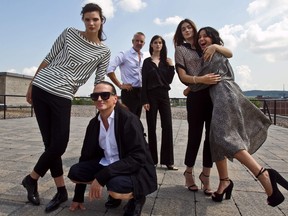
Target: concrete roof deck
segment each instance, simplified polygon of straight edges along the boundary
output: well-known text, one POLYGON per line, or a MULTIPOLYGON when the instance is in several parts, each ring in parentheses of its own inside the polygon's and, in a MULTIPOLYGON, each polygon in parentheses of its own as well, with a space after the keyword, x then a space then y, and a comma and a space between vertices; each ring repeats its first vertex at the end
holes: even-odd
MULTIPOLYGON (((214 203, 210 197, 205 196, 202 190, 195 192, 190 192, 184 186, 184 179, 183 174, 185 167, 183 162, 186 148, 188 124, 186 120, 173 119, 173 128, 175 144, 175 165, 179 167, 179 171, 167 171, 165 168, 157 167, 158 184, 159 186, 157 191, 147 197, 147 200, 142 212, 143 216, 151 215, 158 216, 202 216, 206 215, 221 216, 263 216, 288 215, 288 199, 277 207, 273 208, 266 204, 267 197, 258 181, 255 181, 250 172, 242 165, 237 161, 229 162, 229 167, 230 177, 234 182, 235 186, 230 200, 225 200, 221 203, 214 203)), ((47 215, 44 212, 45 206, 50 200, 56 192, 54 183, 49 173, 43 178, 39 180, 38 188, 41 199, 41 206, 34 206, 27 202, 26 191, 20 184, 24 176, 28 174, 33 168, 43 149, 41 138, 35 117, 28 118, 0 120, 0 216, 8 216, 19 215, 23 216, 40 215, 47 215)), ((260 164, 266 167, 271 167, 279 171, 284 177, 288 179, 288 129, 272 125, 269 130, 269 135, 267 140, 254 156, 260 164)), ((127 201, 122 202, 121 206, 107 211, 104 206, 107 195, 105 189, 103 199, 90 202, 86 195, 85 205, 87 209, 83 211, 70 212, 68 209, 73 195, 74 184, 65 176, 66 184, 69 195, 69 200, 61 205, 61 207, 48 215, 59 215, 111 216, 123 214, 123 207, 127 201)), ((90 119, 86 117, 71 117, 71 128, 70 141, 66 152, 63 157, 64 170, 67 175, 70 166, 78 161, 86 127, 90 119)), ((200 148, 195 169, 196 182, 200 188, 200 182, 198 178, 201 171, 202 151, 200 148)), ((215 165, 211 174, 211 181, 213 189, 216 189, 218 185, 218 177, 215 165)), ((160 124, 158 124, 157 133, 160 141, 160 124)), ((280 187, 284 195, 288 198, 288 192, 280 187)), ((146 127, 145 119, 142 119, 144 127, 146 127)))

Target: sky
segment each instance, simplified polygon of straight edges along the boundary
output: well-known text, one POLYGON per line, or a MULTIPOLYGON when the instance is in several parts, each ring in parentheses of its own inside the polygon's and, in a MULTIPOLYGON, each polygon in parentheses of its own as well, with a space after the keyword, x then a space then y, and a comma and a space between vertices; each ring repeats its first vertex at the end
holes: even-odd
MULTIPOLYGON (((111 49, 111 59, 120 52, 130 49, 132 45, 132 38, 135 32, 142 31, 146 36, 146 43, 142 50, 147 58, 149 54, 149 44, 152 37, 157 34, 164 37, 168 50, 168 57, 174 59, 174 48, 172 40, 177 26, 182 19, 188 18, 194 21, 199 29, 205 26, 210 26, 218 30, 225 46, 233 52, 233 57, 229 59, 235 74, 235 79, 243 91, 252 90, 288 90, 288 0, 210 0, 205 1, 183 0, 69 0, 0 0, 0 27, 1 31, 0 42, 0 72, 8 72, 33 76, 37 68, 49 51, 52 45, 60 33, 67 27, 74 27, 80 30, 85 30, 80 13, 84 5, 91 2, 98 3, 102 8, 107 21, 104 25, 104 32, 107 38, 104 43, 111 49)), ((185 87, 179 80, 176 73, 171 86, 170 97, 183 97, 183 91, 185 87)), ((93 91, 94 74, 78 91, 75 96, 87 96, 93 91)), ((115 73, 120 81, 119 69, 115 73)), ((107 76, 106 81, 110 81, 107 76)))

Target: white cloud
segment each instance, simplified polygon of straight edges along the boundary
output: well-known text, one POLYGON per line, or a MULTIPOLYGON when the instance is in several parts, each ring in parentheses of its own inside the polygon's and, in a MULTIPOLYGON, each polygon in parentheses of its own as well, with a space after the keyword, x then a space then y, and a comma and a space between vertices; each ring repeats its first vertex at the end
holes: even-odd
POLYGON ((24 68, 21 74, 32 76, 34 76, 36 71, 37 71, 37 67, 33 66, 29 68, 24 68))
POLYGON ((148 4, 141 0, 119 0, 119 2, 117 3, 122 10, 130 12, 136 12, 146 7, 147 5, 148 4))
POLYGON ((175 32, 169 32, 171 33, 167 33, 163 34, 163 38, 168 41, 168 40, 172 40, 174 36, 175 32))
POLYGON ((232 50, 236 49, 238 45, 241 40, 241 35, 244 29, 243 26, 239 25, 226 25, 220 29, 219 28, 219 32, 220 36, 224 42, 224 45, 230 49, 232 50))
POLYGON ((17 73, 16 69, 10 69, 6 70, 7 72, 12 73, 17 73))
POLYGON ((288 54, 287 50, 288 44, 288 16, 280 22, 271 24, 267 28, 263 28, 258 24, 248 26, 245 35, 243 42, 254 52, 258 54, 262 54, 266 59, 266 60, 270 62, 274 62, 280 60, 288 60, 288 54))
POLYGON ((155 18, 153 22, 157 25, 178 25, 183 18, 178 16, 173 16, 175 17, 169 17, 163 20, 162 20, 159 18, 155 18))
POLYGON ((83 6, 88 3, 95 3, 99 5, 103 10, 103 13, 106 18, 113 18, 116 11, 116 7, 118 7, 123 10, 129 12, 136 12, 146 7, 147 5, 146 3, 141 0, 84 0, 82 4, 82 6, 83 6))
POLYGON ((247 11, 252 17, 255 16, 259 22, 259 20, 265 21, 264 20, 268 21, 272 19, 265 19, 268 14, 270 18, 275 17, 281 17, 286 15, 288 7, 287 0, 255 0, 248 5, 247 11))
POLYGON ((106 18, 110 18, 114 17, 115 10, 112 0, 84 0, 82 4, 82 7, 87 4, 90 3, 95 3, 99 5, 102 9, 103 10, 103 14, 106 18))
POLYGON ((29 68, 27 68, 27 67, 23 69, 23 70, 19 72, 15 69, 12 68, 12 69, 5 70, 8 72, 11 73, 23 74, 24 75, 34 76, 36 71, 37 71, 37 67, 33 66, 29 68))
POLYGON ((287 60, 288 58, 288 53, 287 49, 288 45, 288 4, 287 0, 255 0, 249 4, 247 10, 251 17, 251 20, 243 25, 226 25, 219 30, 221 36, 224 41, 226 46, 232 50, 240 46, 258 55, 262 55, 267 61, 272 62, 287 60))
POLYGON ((257 0, 252 2, 250 2, 248 7, 247 10, 249 14, 258 14, 262 11, 261 10, 265 9, 265 8, 267 5, 267 1, 265 0, 257 0))
POLYGON ((250 81, 252 80, 251 73, 251 69, 246 65, 235 66, 235 74, 236 80, 235 78, 236 83, 240 86, 242 90, 248 90, 255 89, 256 85, 250 81))

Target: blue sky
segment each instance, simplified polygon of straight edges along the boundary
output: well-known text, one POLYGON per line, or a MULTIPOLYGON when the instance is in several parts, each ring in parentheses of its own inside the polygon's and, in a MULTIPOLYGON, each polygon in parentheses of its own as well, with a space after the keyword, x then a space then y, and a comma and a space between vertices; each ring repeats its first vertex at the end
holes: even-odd
MULTIPOLYGON (((92 0, 88 1, 78 0, 0 0, 0 27, 1 31, 0 46, 0 71, 30 75, 34 75, 37 68, 50 49, 57 36, 67 27, 74 27, 80 30, 84 30, 84 26, 81 20, 80 12, 83 5, 88 2, 96 2, 102 7, 107 20, 104 26, 104 31, 107 37, 106 43, 112 51, 112 58, 120 51, 129 49, 132 45, 131 40, 134 33, 140 30, 146 34, 146 44, 142 51, 148 56, 149 42, 153 35, 158 34, 165 38, 168 49, 168 55, 174 60, 174 50, 172 38, 179 22, 184 18, 189 18, 195 22, 198 28, 206 26, 211 26, 218 29, 226 47, 232 50, 234 56, 230 61, 234 70, 236 81, 243 90, 288 90, 288 0, 224 0, 210 1, 176 0, 92 0)), ((182 92, 185 87, 179 80, 176 74, 171 86, 170 97, 183 97, 182 92)), ((94 77, 94 76, 77 92, 76 96, 88 96, 92 90, 94 77)), ((119 72, 116 73, 119 79, 119 72)))

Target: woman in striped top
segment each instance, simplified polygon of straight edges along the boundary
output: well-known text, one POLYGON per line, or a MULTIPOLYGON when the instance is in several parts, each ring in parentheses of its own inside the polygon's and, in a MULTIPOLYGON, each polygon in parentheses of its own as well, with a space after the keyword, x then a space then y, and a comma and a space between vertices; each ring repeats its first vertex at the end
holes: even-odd
POLYGON ((33 103, 34 109, 44 144, 45 150, 38 160, 32 172, 23 179, 22 183, 28 193, 28 200, 35 205, 39 205, 40 201, 37 189, 37 182, 39 178, 44 176, 49 169, 54 180, 57 188, 57 193, 45 208, 46 213, 52 211, 58 208, 61 203, 67 200, 67 191, 64 184, 62 161, 61 157, 64 153, 68 144, 70 128, 71 101, 78 88, 85 83, 94 72, 96 73, 95 84, 103 80, 105 76, 111 53, 108 47, 102 43, 103 39, 103 25, 106 20, 102 13, 102 9, 97 4, 89 3, 83 7, 81 13, 83 21, 85 25, 85 31, 81 31, 74 28, 67 28, 62 32, 53 45, 50 51, 39 67, 27 91, 26 100, 31 104, 33 103))

